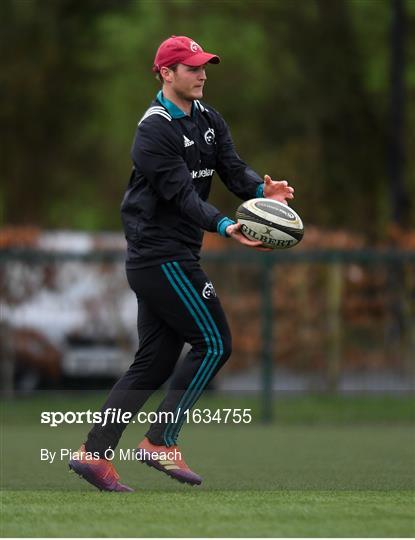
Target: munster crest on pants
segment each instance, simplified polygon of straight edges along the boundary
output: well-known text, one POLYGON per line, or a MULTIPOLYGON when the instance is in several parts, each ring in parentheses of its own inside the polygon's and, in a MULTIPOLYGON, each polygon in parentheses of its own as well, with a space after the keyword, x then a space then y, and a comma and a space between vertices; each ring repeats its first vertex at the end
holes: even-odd
POLYGON ((203 298, 208 299, 208 300, 212 298, 216 297, 216 293, 212 283, 210 282, 206 282, 204 287, 202 293, 203 298))

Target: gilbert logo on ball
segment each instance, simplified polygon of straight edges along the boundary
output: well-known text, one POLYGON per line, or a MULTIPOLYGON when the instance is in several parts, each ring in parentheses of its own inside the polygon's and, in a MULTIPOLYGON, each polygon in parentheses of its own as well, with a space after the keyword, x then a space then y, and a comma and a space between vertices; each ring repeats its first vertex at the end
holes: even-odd
POLYGON ((241 231, 247 238, 257 241, 261 241, 264 246, 275 249, 284 249, 292 247, 299 243, 303 237, 304 231, 304 227, 301 218, 293 209, 282 203, 271 199, 259 198, 246 201, 239 206, 236 213, 236 219, 241 225, 241 231))

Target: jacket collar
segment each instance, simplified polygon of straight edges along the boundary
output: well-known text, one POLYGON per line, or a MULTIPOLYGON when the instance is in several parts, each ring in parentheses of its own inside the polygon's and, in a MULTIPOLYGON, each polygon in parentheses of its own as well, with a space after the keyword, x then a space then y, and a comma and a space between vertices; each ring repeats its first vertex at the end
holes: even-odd
MULTIPOLYGON (((177 119, 187 117, 185 116, 189 116, 185 113, 178 107, 164 96, 161 89, 157 94, 156 98, 160 103, 164 107, 165 107, 172 118, 177 119)), ((191 116, 193 117, 195 113, 195 104, 193 101, 192 106, 191 116)))

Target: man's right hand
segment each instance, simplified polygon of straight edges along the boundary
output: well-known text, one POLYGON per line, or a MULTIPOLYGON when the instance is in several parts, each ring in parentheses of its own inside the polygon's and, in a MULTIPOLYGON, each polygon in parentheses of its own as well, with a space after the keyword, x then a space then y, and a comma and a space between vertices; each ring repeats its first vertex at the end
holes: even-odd
POLYGON ((226 233, 232 238, 243 245, 261 251, 272 251, 272 248, 267 248, 263 246, 262 242, 258 241, 253 241, 244 236, 240 229, 241 229, 241 225, 239 222, 234 224, 230 225, 226 228, 226 233))

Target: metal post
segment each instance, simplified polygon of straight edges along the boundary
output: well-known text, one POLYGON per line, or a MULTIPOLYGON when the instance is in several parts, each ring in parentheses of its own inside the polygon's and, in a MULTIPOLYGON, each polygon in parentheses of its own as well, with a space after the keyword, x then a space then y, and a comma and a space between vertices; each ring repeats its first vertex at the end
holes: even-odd
POLYGON ((10 325, 5 321, 0 321, 0 376, 1 374, 0 393, 1 397, 9 399, 13 397, 14 391, 14 355, 10 325))
POLYGON ((327 378, 328 390, 333 393, 337 391, 339 382, 341 366, 341 345, 342 325, 341 312, 342 290, 342 265, 338 262, 334 262, 328 265, 327 288, 327 305, 328 309, 327 326, 327 378))
POLYGON ((263 257, 262 262, 261 283, 262 281, 261 294, 262 347, 262 407, 262 422, 271 422, 273 415, 273 357, 273 282, 272 278, 275 267, 275 263, 270 263, 269 259, 263 257))

